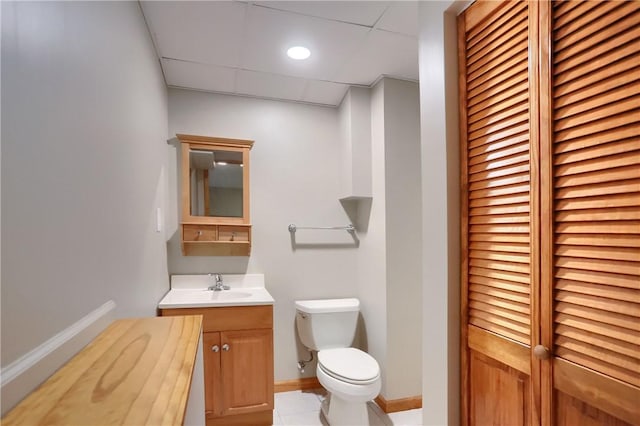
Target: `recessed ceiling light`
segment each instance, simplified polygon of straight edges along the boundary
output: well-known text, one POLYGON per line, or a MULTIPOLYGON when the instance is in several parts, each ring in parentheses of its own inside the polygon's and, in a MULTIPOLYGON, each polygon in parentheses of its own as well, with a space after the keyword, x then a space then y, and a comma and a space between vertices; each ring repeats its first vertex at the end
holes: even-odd
POLYGON ((311 53, 309 49, 305 47, 301 46, 295 46, 288 49, 287 54, 290 58, 298 60, 302 60, 307 59, 310 55, 311 53))

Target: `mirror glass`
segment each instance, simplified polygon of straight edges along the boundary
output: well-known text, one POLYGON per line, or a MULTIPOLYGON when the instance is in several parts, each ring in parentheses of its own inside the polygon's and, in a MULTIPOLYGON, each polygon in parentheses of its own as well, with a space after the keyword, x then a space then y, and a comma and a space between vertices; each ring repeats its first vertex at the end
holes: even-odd
POLYGON ((235 217, 243 217, 243 159, 242 152, 219 150, 208 151, 192 149, 189 154, 190 164, 190 203, 192 216, 235 217))

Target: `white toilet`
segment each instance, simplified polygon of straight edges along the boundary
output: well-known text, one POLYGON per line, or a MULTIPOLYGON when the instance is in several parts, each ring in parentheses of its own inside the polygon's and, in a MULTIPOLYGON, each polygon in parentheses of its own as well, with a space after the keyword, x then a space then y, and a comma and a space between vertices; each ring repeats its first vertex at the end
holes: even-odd
POLYGON ((300 340, 308 349, 318 351, 317 376, 320 383, 330 394, 322 407, 323 414, 331 426, 343 426, 368 425, 367 403, 379 394, 381 387, 380 369, 376 360, 368 354, 358 349, 350 347, 355 335, 359 311, 359 300, 354 298, 347 299, 333 299, 296 301, 296 324, 300 340))

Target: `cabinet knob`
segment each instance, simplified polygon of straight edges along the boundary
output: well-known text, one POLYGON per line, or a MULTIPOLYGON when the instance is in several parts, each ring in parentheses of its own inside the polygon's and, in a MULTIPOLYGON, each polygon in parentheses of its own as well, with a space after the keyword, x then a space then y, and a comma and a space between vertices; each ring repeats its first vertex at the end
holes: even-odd
POLYGON ((544 360, 549 359, 551 355, 550 350, 546 347, 542 345, 537 345, 536 347, 535 345, 533 352, 535 357, 539 359, 544 360))
POLYGON ((211 348, 212 351, 215 352, 219 352, 219 346, 217 345, 213 345, 211 348))
POLYGON ((223 344, 222 349, 224 351, 229 351, 230 348, 228 344, 223 344))

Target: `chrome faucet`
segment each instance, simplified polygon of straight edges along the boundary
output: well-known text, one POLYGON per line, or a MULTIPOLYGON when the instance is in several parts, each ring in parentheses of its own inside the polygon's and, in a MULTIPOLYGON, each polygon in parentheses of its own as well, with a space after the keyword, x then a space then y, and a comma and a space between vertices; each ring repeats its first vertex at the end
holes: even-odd
POLYGON ((214 274, 208 273, 209 277, 215 276, 215 285, 208 287, 208 290, 219 291, 225 290, 229 290, 230 288, 229 286, 225 285, 223 285, 222 276, 222 275, 218 273, 214 274))

